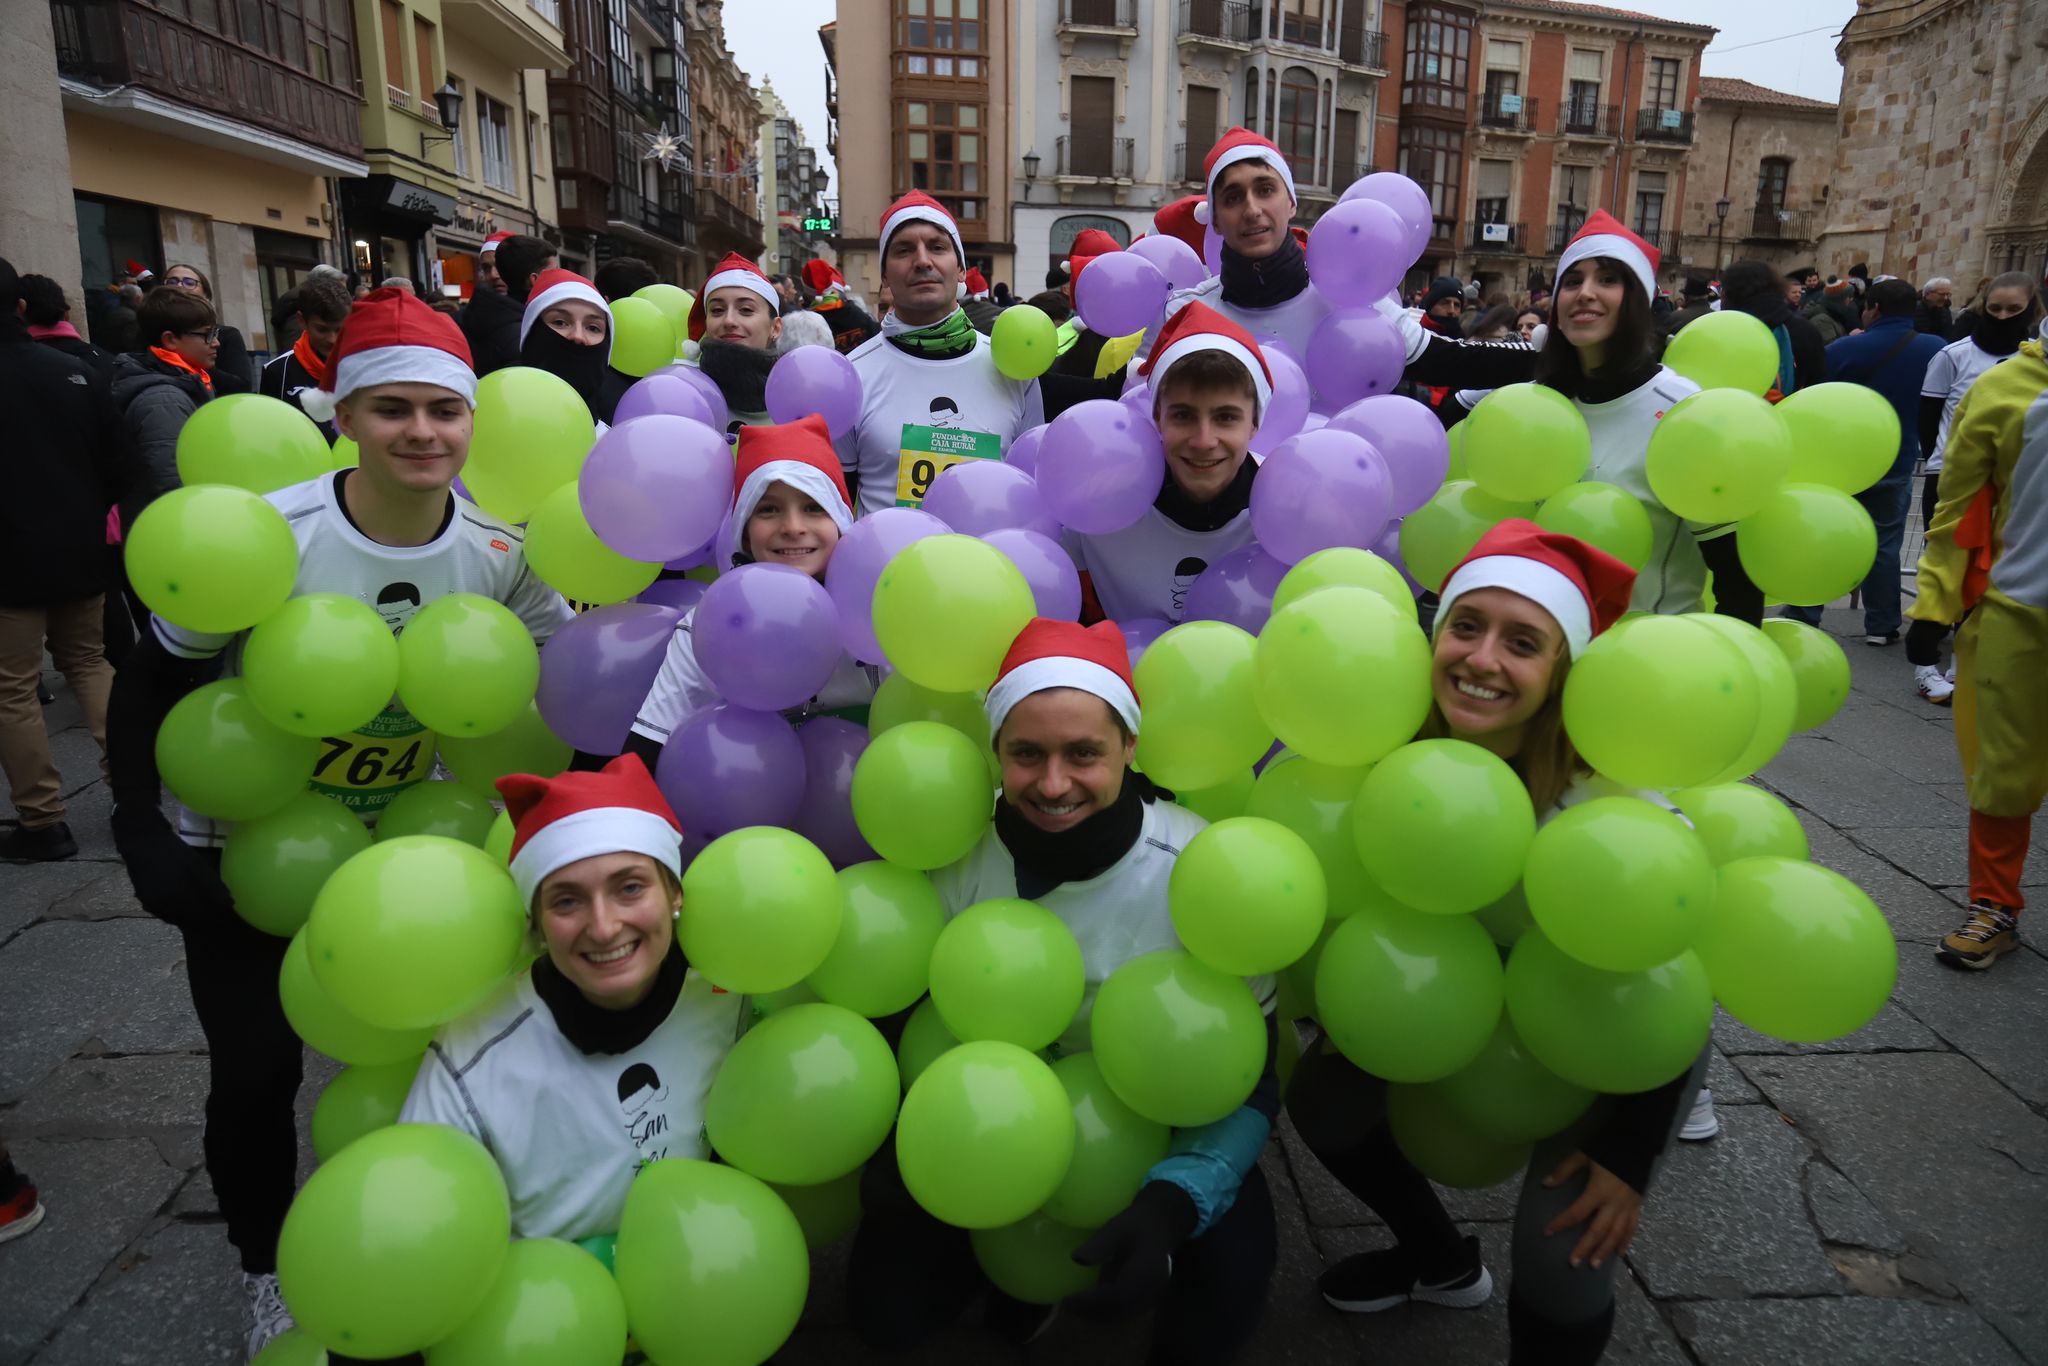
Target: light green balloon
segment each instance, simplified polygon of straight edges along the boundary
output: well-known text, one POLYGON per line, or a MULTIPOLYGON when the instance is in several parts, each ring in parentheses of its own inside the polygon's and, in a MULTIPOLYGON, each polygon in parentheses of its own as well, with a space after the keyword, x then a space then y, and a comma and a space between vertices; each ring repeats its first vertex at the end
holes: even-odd
POLYGON ((479 380, 469 457, 462 471, 464 485, 478 504, 492 516, 513 524, 529 521, 542 500, 565 485, 573 487, 596 434, 589 407, 566 381, 546 371, 522 365, 495 370, 479 380))
POLYGON ((752 1019, 757 1021, 794 1006, 818 1003, 821 998, 806 982, 801 982, 777 992, 750 994, 746 998, 752 1019))
POLYGON ((487 800, 497 799, 496 780, 513 773, 529 773, 544 777, 554 777, 567 769, 574 755, 572 746, 555 736, 530 702, 507 725, 491 733, 469 737, 445 735, 439 736, 439 756, 458 783, 487 800))
POLYGON ((311 1119, 311 1141, 316 1158, 324 1163, 365 1133, 396 1124, 418 1070, 421 1058, 411 1057, 394 1063, 345 1068, 326 1085, 316 1102, 311 1119))
POLYGON ((1146 699, 1144 726, 1138 738, 1137 761, 1147 774, 1168 788, 1198 790, 1219 784, 1248 769, 1270 749, 1274 735, 1255 703, 1254 670, 1256 639, 1240 628, 1221 621, 1196 621, 1169 628, 1144 651, 1133 672, 1138 695, 1146 699))
POLYGON ((222 394, 193 410, 178 431, 175 460, 182 485, 222 484, 264 494, 315 478, 330 467, 330 454, 325 438, 313 421, 293 404, 259 393, 222 394))
POLYGON ((1512 1021, 1504 1011, 1493 1035, 1471 1063, 1426 1088, 1452 1118, 1478 1136, 1503 1144, 1528 1143, 1549 1137, 1576 1121, 1593 1104, 1594 1092, 1558 1078, 1534 1058, 1515 1031, 1512 1021))
POLYGON ((1030 1304, 1055 1305, 1069 1295, 1093 1286, 1100 1277, 1100 1267, 1076 1264, 1072 1255, 1091 1235, 1088 1230, 1071 1227, 1040 1213, 1001 1228, 972 1230, 969 1238, 978 1264, 998 1289, 1012 1298, 1030 1304))
POLYGON ((1757 627, 1736 618, 1714 613, 1695 613, 1686 617, 1708 627, 1736 646, 1750 666, 1757 682, 1759 705, 1757 725, 1749 743, 1735 762, 1716 775, 1716 783, 1732 783, 1758 772, 1778 754, 1791 734, 1797 707, 1797 686, 1788 660, 1757 627))
POLYGON ((1771 599, 1797 605, 1821 605, 1846 595, 1862 583, 1875 560, 1877 537, 1870 514, 1850 495, 1821 484, 1786 483, 1751 516, 1738 523, 1736 534, 1739 557, 1753 582, 1771 599))
POLYGON ((1850 692, 1851 676, 1848 661, 1838 642, 1829 634, 1805 623, 1785 618, 1767 618, 1762 629, 1791 665, 1796 697, 1793 724, 1794 733, 1802 732, 1829 721, 1840 709, 1850 692))
MULTIPOLYGON (((1488 493, 1468 479, 1450 478, 1426 504, 1402 520, 1399 542, 1401 556, 1415 580, 1431 591, 1439 590, 1457 564, 1465 558, 1489 528, 1506 518, 1532 518, 1537 507, 1534 501, 1509 501, 1488 493)), ((1452 428, 1454 442, 1460 428, 1452 428)))
POLYGON ((1471 917, 1431 915, 1411 910, 1364 909, 1341 921, 1321 955, 1315 978, 1317 1017, 1336 1046, 1357 1066, 1389 1081, 1426 1082, 1450 1075, 1473 1061, 1494 1031, 1502 1008, 1502 972, 1498 953, 1488 934, 1471 917))
POLYGON ((987 900, 968 907, 946 924, 933 947, 930 963, 930 996, 949 1031, 963 1041, 1001 1040, 1032 1051, 1049 1045, 1069 1027, 1081 1005, 1086 985, 1082 953, 1073 933, 1059 918, 1031 901, 1012 898, 987 900))
POLYGON ((1175 803, 1212 823, 1244 815, 1258 777, 1249 766, 1220 783, 1197 790, 1176 790, 1174 796, 1175 803))
POLYGON ((482 848, 498 813, 486 799, 454 781, 422 781, 403 790, 384 808, 377 825, 376 838, 380 841, 411 835, 430 835, 453 839, 482 848))
POLYGON ((1276 822, 1246 815, 1214 823, 1197 833, 1184 847, 1169 876, 1168 903, 1178 939, 1197 959, 1228 974, 1251 976, 1276 972, 1294 963, 1312 948, 1328 914, 1327 884, 1314 850, 1298 834, 1276 822))
POLYGON ((1754 1030, 1795 1043, 1817 1043, 1847 1035, 1872 1021, 1890 996, 1897 977, 1897 945, 1885 918, 1867 894, 1836 871, 1799 860, 1779 857, 1751 857, 1722 865, 1715 911, 1698 938, 1697 953, 1715 995, 1730 1014, 1754 1030))
POLYGON ((1352 810, 1352 830, 1366 875, 1401 903, 1422 911, 1451 915, 1469 913, 1500 899, 1519 880, 1537 825, 1528 789, 1504 760, 1475 744, 1449 739, 1415 741, 1392 752, 1367 774, 1352 810))
POLYGON ((1569 737, 1583 759, 1598 772, 1622 784, 1638 789, 1666 789, 1712 781, 1742 757, 1757 733, 1761 704, 1756 676, 1740 649, 1714 630, 1680 616, 1644 616, 1627 620, 1596 638, 1573 662, 1563 695, 1563 716, 1569 737))
POLYGON ((233 825, 222 853, 221 876, 233 896, 236 911, 246 922, 267 933, 289 938, 304 924, 321 887, 336 868, 371 844, 371 831, 351 812, 333 799, 302 790, 269 815, 233 825))
POLYGON ((244 645, 242 671, 252 703, 276 726, 291 733, 311 737, 348 735, 379 715, 390 702, 398 684, 399 650, 397 639, 376 611, 358 598, 332 593, 314 593, 293 597, 251 631, 244 645))
POLYGON ((824 961, 839 930, 842 900, 830 861, 809 841, 791 831, 770 827, 745 827, 711 841, 685 871, 682 881, 684 903, 677 929, 678 940, 693 966, 712 982, 731 991, 751 994, 779 991, 803 981, 824 961))
POLYGON ((1103 1077, 1092 1053, 1082 1052, 1060 1058, 1052 1066, 1070 1100, 1075 1130, 1074 1157, 1057 1189, 1045 1201, 1042 1214, 1072 1228, 1097 1228, 1125 1210, 1142 1186, 1151 1168, 1167 1156, 1172 1134, 1168 1127, 1143 1117, 1119 1099, 1103 1077))
POLYGON ((571 1242, 543 1238, 514 1241, 503 1267, 479 1308, 453 1334, 426 1350, 426 1366, 616 1366, 627 1346, 626 1309, 619 1288, 605 1266, 591 1253, 571 1242))
POLYGON ((1254 657, 1254 694, 1259 712, 1287 747, 1314 761, 1342 768, 1370 764, 1413 737, 1431 707, 1431 648, 1412 612, 1403 612, 1369 589, 1335 586, 1307 596, 1274 613, 1260 633, 1254 657))
POLYGON ((338 434, 330 450, 329 465, 332 469, 354 468, 360 466, 360 450, 358 444, 351 438, 345 435, 338 434))
POLYGON ((1007 555, 974 537, 951 534, 925 537, 901 549, 884 568, 873 593, 872 618, 876 636, 890 665, 927 689, 944 693, 981 692, 995 679, 1005 653, 1037 610, 1028 584, 1007 555))
POLYGON ((1898 413, 1880 392, 1860 383, 1830 382, 1802 388, 1785 397, 1775 408, 1791 437, 1790 463, 1786 475, 1788 481, 1824 484, 1851 494, 1862 492, 1888 473, 1897 456, 1901 435, 1898 413))
POLYGON ((1313 553, 1294 564, 1282 578, 1274 594, 1272 610, 1277 611, 1307 594, 1326 587, 1349 586, 1365 588, 1377 593, 1400 611, 1414 612, 1414 596, 1400 570, 1382 557, 1370 551, 1351 547, 1333 547, 1313 553))
POLYGON ((1772 856, 1804 861, 1809 855, 1809 842, 1804 829, 1789 809, 1772 794, 1748 783, 1730 783, 1681 790, 1672 794, 1672 800, 1687 817, 1717 868, 1739 859, 1762 856, 1772 856))
POLYGON ((850 799, 860 833, 886 861, 912 869, 929 870, 952 864, 973 849, 989 825, 993 802, 987 762, 969 739, 950 726, 929 720, 898 724, 874 737, 856 762, 850 799))
POLYGON ((195 484, 171 490, 149 503, 129 530, 124 554, 127 573, 135 592, 152 611, 166 621, 192 631, 227 634, 253 627, 280 607, 292 593, 299 565, 298 546, 280 511, 259 495, 227 485, 195 484))
POLYGON ((307 951, 305 931, 294 934, 280 966, 278 989, 286 1019, 304 1042, 318 1052, 352 1066, 379 1066, 419 1057, 433 1039, 433 1027, 402 1030, 383 1030, 355 1017, 339 1006, 314 977, 307 951))
POLYGON ((1591 461, 1591 437, 1584 419, 1570 399, 1549 386, 1527 382, 1498 387, 1486 395, 1463 422, 1465 469, 1481 490, 1493 497, 1518 502, 1536 502, 1549 497, 1583 477, 1591 461))
POLYGON ((538 650, 526 625, 504 605, 476 593, 453 593, 430 602, 410 619, 398 640, 400 698, 408 711, 425 725, 445 736, 464 738, 489 735, 508 727, 531 701, 539 678, 538 650))
POLYGON ((686 338, 688 316, 695 299, 689 291, 670 283, 658 282, 634 291, 630 297, 653 304, 669 322, 677 339, 686 338))
POLYGON ((912 721, 929 721, 942 723, 965 735, 986 762, 991 788, 1000 784, 1001 764, 992 746, 983 696, 979 693, 939 693, 923 688, 898 671, 885 675, 869 708, 868 725, 871 739, 898 725, 912 721))
POLYGON ((633 296, 611 301, 612 333, 609 367, 636 379, 672 362, 677 352, 678 331, 670 319, 655 302, 633 296))
POLYGON ((1570 535, 1604 551, 1639 571, 1646 567, 1654 550, 1654 529, 1643 503, 1623 488, 1599 481, 1584 481, 1566 486, 1542 502, 1531 519, 1544 529, 1570 535))
POLYGON ((1647 447, 1645 473, 1651 488, 1663 505, 1681 518, 1711 522, 1731 522, 1754 514, 1784 482, 1790 459, 1791 435, 1772 405, 1759 396, 1732 389, 1709 389, 1689 396, 1672 406, 1654 426, 1647 447))
POLYGON ((812 1185, 798 1186, 770 1183, 771 1187, 796 1217, 803 1231, 807 1245, 814 1252, 827 1248, 854 1231, 862 1216, 860 1189, 862 1169, 857 1169, 833 1180, 812 1185))
POLYGON ((590 527, 581 506, 577 485, 570 481, 540 499, 528 516, 525 549, 529 566, 539 578, 572 602, 599 605, 626 601, 647 588, 660 574, 661 564, 630 559, 607 546, 590 527))
POLYGON ((1656 1088, 1687 1072, 1708 1040, 1713 1017, 1713 997, 1702 961, 1691 950, 1646 971, 1617 973, 1593 968, 1568 956, 1538 929, 1524 933, 1510 954, 1506 974, 1507 1011, 1531 1055, 1563 1080, 1603 1094, 1628 1094, 1656 1088))
POLYGON ((1504 1142, 1481 1134, 1452 1113, 1432 1086, 1395 1084, 1388 1087, 1386 1102, 1389 1128, 1403 1155, 1430 1179, 1447 1187, 1467 1189, 1487 1189, 1522 1173, 1533 1149, 1529 1142, 1504 1142))
POLYGON ((928 997, 917 1005, 906 1022, 898 1043, 897 1054, 901 1085, 906 1094, 910 1087, 937 1058, 958 1045, 960 1041, 948 1030, 934 1003, 928 997))
POLYGON ((941 1221, 968 1229, 998 1227, 1019 1221, 1040 1207, 1057 1188, 1072 1158, 1074 1129, 1067 1093, 1048 1065, 1028 1051, 1008 1043, 986 1040, 960 1044, 934 1060, 911 1086, 903 1102, 896 1129, 896 1154, 907 1189, 923 1208, 941 1221))
POLYGON ((1724 309, 1703 315, 1689 323, 1669 340, 1662 363, 1705 389, 1733 388, 1754 395, 1764 395, 1777 380, 1781 361, 1776 340, 1770 328, 1751 315, 1732 309, 1724 309))
POLYGON ((250 1366, 327 1366, 329 1359, 326 1350, 302 1330, 294 1328, 275 1338, 250 1362, 250 1366))
POLYGON ((278 810, 305 790, 321 750, 318 740, 288 733, 271 724, 248 698, 246 684, 236 677, 201 686, 175 703, 155 735, 155 758, 163 780, 182 804, 203 815, 230 821, 252 820, 278 810))
POLYGON ((494 818, 485 840, 484 849, 492 857, 509 866, 512 844, 516 831, 508 811, 499 811, 494 818))
POLYGON ((1118 1097, 1138 1113, 1158 1123, 1185 1128, 1211 1123, 1231 1113, 1248 1098, 1264 1068, 1266 1024, 1260 1007, 1241 978, 1213 969, 1182 950, 1153 952, 1124 962, 1099 988, 1091 1011, 1090 1032, 1096 1063, 1118 1097))
POLYGON ((998 370, 1009 379, 1023 381, 1037 378, 1049 369, 1057 354, 1056 328, 1047 313, 1032 305, 1024 304, 1005 309, 998 317, 991 334, 991 356, 998 370))
POLYGON ((1706 847, 1683 820, 1658 806, 1635 797, 1602 797, 1576 804, 1554 816, 1538 833, 1529 849, 1523 889, 1535 921, 1558 949, 1585 963, 1612 973, 1652 969, 1687 949, 1713 912, 1715 877, 1706 847))
POLYGON ((1245 814, 1275 821, 1299 835, 1315 853, 1326 877, 1327 915, 1332 921, 1350 914, 1363 905, 1390 904, 1390 898, 1365 874, 1351 826, 1351 810, 1369 769, 1326 765, 1285 753, 1269 763, 1256 782, 1245 814))
POLYGON ((806 982, 821 998, 870 1018, 889 1016, 910 1008, 928 989, 932 950, 945 924, 945 909, 929 878, 920 872, 876 860, 848 866, 836 874, 842 898, 841 925, 830 952, 806 982))
POLYGON ((788 1185, 809 1185, 832 1180, 856 1170, 881 1147, 895 1116, 900 1081, 888 1043, 869 1021, 839 1006, 821 1003, 787 1007, 756 1023, 728 1052, 707 1094, 704 1123, 710 1143, 724 1161, 763 1180, 788 1185))

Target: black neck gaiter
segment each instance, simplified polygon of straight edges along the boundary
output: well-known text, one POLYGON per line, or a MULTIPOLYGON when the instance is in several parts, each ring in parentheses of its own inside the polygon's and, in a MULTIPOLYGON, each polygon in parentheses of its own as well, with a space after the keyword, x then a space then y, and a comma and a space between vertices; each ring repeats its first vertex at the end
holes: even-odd
POLYGON ((1142 829, 1144 805, 1155 799, 1160 790, 1135 770, 1127 770, 1117 801, 1072 829, 1055 833, 1043 831, 1029 822, 1007 801, 997 800, 994 819, 995 831, 1013 858, 1018 896, 1033 900, 1068 882, 1086 881, 1108 870, 1135 845, 1142 829))
POLYGON ((717 385, 731 413, 760 413, 766 410, 765 385, 770 371, 778 358, 774 351, 754 348, 731 342, 705 340, 700 343, 698 362, 700 370, 717 385))
POLYGON ((560 1033, 583 1054, 620 1054, 640 1045, 669 1017, 679 999, 688 964, 679 946, 673 944, 646 996, 633 1006, 623 1010, 608 1009, 590 1001, 544 956, 535 962, 530 974, 536 993, 549 1010, 560 1033))
POLYGON ((1297 297, 1310 283, 1305 253, 1291 232, 1272 254, 1255 260, 1240 255, 1225 245, 1221 251, 1221 292, 1223 300, 1237 307, 1257 309, 1276 306, 1297 297))

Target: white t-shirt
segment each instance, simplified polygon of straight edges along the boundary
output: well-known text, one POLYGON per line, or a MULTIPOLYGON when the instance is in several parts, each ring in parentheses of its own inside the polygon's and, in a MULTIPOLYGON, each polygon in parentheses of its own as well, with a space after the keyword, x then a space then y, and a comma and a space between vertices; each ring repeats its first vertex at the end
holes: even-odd
POLYGON ((976 333, 974 351, 952 359, 916 358, 893 345, 886 336, 875 336, 848 354, 862 383, 862 409, 854 426, 835 442, 844 468, 858 476, 858 515, 896 505, 904 428, 912 424, 994 434, 1005 450, 1016 436, 1046 420, 1038 380, 1009 380, 995 368, 989 337, 976 333))
MULTIPOLYGON (((351 522, 340 502, 341 479, 350 471, 339 471, 265 495, 284 516, 298 545, 299 565, 292 595, 323 592, 353 596, 374 607, 396 635, 423 605, 457 592, 479 594, 504 604, 522 620, 537 641, 545 641, 572 613, 560 594, 540 580, 525 561, 522 531, 494 519, 457 494, 447 523, 434 539, 421 546, 386 546, 369 538, 351 522)), ((310 790, 337 799, 370 822, 402 788, 429 777, 434 768, 435 737, 396 702, 353 735, 324 739, 310 790)), ((239 675, 246 633, 222 634, 191 631, 153 616, 151 625, 162 644, 175 655, 199 660, 226 653, 225 675, 239 675)), ((228 825, 180 808, 179 829, 187 843, 215 847, 225 842, 228 825)))
POLYGON ((1943 467, 1943 455, 1953 416, 1963 397, 1981 375, 2010 356, 1998 356, 1985 351, 1971 338, 1966 337, 1946 346, 1929 361, 1921 392, 1923 397, 1942 398, 1944 403, 1935 445, 1926 455, 1925 473, 1938 473, 1943 467))
MULTIPOLYGON (((1335 307, 1313 287, 1306 287, 1293 298, 1267 308, 1246 308, 1224 300, 1221 277, 1212 276, 1198 285, 1170 296, 1165 315, 1171 317, 1189 302, 1198 300, 1245 328, 1256 340, 1272 335, 1287 344, 1297 358, 1306 359, 1314 329, 1335 307)), ((1389 299, 1376 300, 1374 308, 1399 328, 1407 351, 1407 361, 1412 364, 1428 346, 1430 335, 1408 312, 1389 299)))
MULTIPOLYGON (((1058 918, 1073 932, 1083 954, 1086 989, 1077 1017, 1054 1045, 1063 1054, 1091 1049, 1089 1026, 1095 994, 1103 982, 1123 963, 1152 952, 1182 948, 1173 924, 1167 897, 1169 877, 1182 848, 1208 824, 1203 818, 1168 801, 1145 804, 1140 837, 1123 858, 1099 875, 1087 881, 1064 883, 1035 901, 1058 918)), ((930 874, 949 917, 980 901, 1018 896, 1013 859, 992 827, 963 860, 930 874)), ((1265 1013, 1274 1009, 1275 983, 1270 975, 1246 979, 1265 1013)))
POLYGON ((1106 617, 1120 622, 1141 618, 1161 618, 1178 625, 1184 618, 1186 597, 1196 578, 1216 559, 1255 543, 1248 507, 1219 529, 1204 531, 1189 531, 1152 506, 1132 527, 1104 535, 1089 535, 1066 529, 1061 542, 1078 569, 1088 575, 1106 617))
POLYGON ((496 1160, 511 1196, 513 1238, 580 1238, 617 1231, 630 1184, 642 1165, 667 1157, 706 1159, 709 1153, 703 1120, 706 1096, 722 1061, 744 1029, 745 997, 724 991, 690 970, 671 1015, 640 1044, 621 1054, 584 1054, 567 1040, 533 987, 529 970, 512 979, 478 1010, 444 1027, 430 1046, 401 1111, 400 1122, 436 1123, 460 1130, 481 1142, 496 1160))
MULTIPOLYGON (((631 731, 663 745, 690 717, 720 705, 723 699, 697 661, 692 630, 696 608, 692 607, 678 622, 653 685, 631 727, 631 731)), ((842 651, 839 661, 823 689, 806 705, 784 713, 792 717, 864 706, 872 703, 882 672, 875 666, 861 664, 842 651)))

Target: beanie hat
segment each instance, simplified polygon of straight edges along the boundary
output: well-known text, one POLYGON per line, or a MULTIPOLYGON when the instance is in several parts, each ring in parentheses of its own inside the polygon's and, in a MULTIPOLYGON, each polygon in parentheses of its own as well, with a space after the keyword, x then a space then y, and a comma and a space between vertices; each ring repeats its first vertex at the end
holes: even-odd
POLYGON ((1492 527, 1444 581, 1433 634, 1440 633, 1458 596, 1484 588, 1504 588, 1523 596, 1549 612, 1565 635, 1570 655, 1576 659, 1593 637, 1612 626, 1627 609, 1637 572, 1622 561, 1576 537, 1545 530, 1527 519, 1509 518, 1492 527))
POLYGON ((535 277, 523 312, 518 335, 522 346, 532 328, 540 319, 547 308, 566 301, 577 300, 591 304, 603 311, 607 321, 605 349, 609 359, 614 331, 610 306, 591 281, 570 271, 557 267, 542 271, 535 277))
POLYGON ((1247 160, 1262 161, 1281 179, 1291 200, 1298 198, 1290 167, 1277 145, 1241 126, 1227 130, 1204 159, 1205 199, 1193 209, 1196 220, 1204 225, 1213 222, 1213 201, 1219 179, 1229 166, 1247 160))
POLYGON ((1254 422, 1261 420, 1272 398, 1272 375, 1260 348, 1246 329, 1201 301, 1193 300, 1167 320, 1157 336, 1151 354, 1139 368, 1139 374, 1150 382, 1153 394, 1159 394, 1173 365, 1199 352, 1209 351, 1227 355, 1240 362, 1249 374, 1256 395, 1254 422))
POLYGON ((539 888, 549 875, 580 860, 610 853, 641 853, 681 877, 681 827, 639 755, 627 754, 613 759, 598 772, 566 772, 550 779, 530 774, 508 774, 495 782, 515 829, 510 852, 510 870, 524 905, 530 910, 539 888))
POLYGON ((376 289, 354 304, 327 359, 323 387, 299 391, 300 407, 318 422, 332 420, 335 405, 358 389, 393 383, 425 383, 453 390, 474 408, 478 383, 469 346, 453 318, 430 307, 410 291, 393 287, 376 289))
POLYGON ((801 266, 800 275, 815 294, 823 295, 844 285, 843 278, 835 268, 821 259, 812 259, 801 266))
POLYGON ((890 241, 895 232, 910 222, 921 221, 941 227, 951 237, 956 253, 956 259, 964 269, 966 261, 964 246, 958 226, 952 215, 932 197, 921 191, 913 190, 901 197, 885 211, 880 230, 880 251, 886 257, 890 241))
POLYGON ((1437 303, 1445 299, 1456 298, 1462 301, 1465 297, 1465 285, 1454 277, 1444 276, 1433 280, 1424 294, 1421 307, 1426 312, 1437 303))
POLYGON ((1656 291, 1655 281, 1661 257, 1659 251, 1603 209, 1593 213, 1569 242, 1561 255, 1557 270, 1559 279, 1578 261, 1596 257, 1614 260, 1633 274, 1642 286, 1646 299, 1654 298, 1656 291))
POLYGON ((772 282, 754 263, 734 253, 728 253, 717 265, 693 299, 687 321, 687 338, 693 341, 701 340, 708 323, 705 303, 714 291, 729 287, 739 287, 751 290, 762 298, 772 315, 779 314, 782 301, 772 282))
POLYGON ((1029 621, 1013 642, 986 697, 985 707, 992 735, 998 732, 1010 711, 1028 696, 1052 688, 1072 688, 1090 693, 1104 700, 1133 735, 1139 730, 1141 717, 1125 636, 1113 622, 1106 621, 1090 626, 1039 617, 1029 621))
POLYGON ((740 427, 737 440, 734 473, 735 499, 718 537, 719 557, 715 562, 721 570, 730 567, 744 551, 746 524, 771 484, 784 482, 814 498, 830 515, 842 534, 850 529, 854 519, 840 461, 824 418, 813 413, 790 423, 740 427))
POLYGON ((1200 257, 1203 253, 1205 243, 1203 222, 1196 214, 1196 208, 1206 200, 1203 195, 1189 195, 1166 205, 1155 212, 1153 220, 1155 229, 1162 234, 1178 238, 1200 257))
POLYGON ((479 255, 494 255, 499 244, 515 235, 508 231, 499 231, 491 234, 484 239, 479 251, 479 255))
POLYGON ((1831 277, 1824 286, 1824 293, 1827 298, 1846 302, 1853 297, 1855 290, 1855 282, 1851 279, 1831 277))

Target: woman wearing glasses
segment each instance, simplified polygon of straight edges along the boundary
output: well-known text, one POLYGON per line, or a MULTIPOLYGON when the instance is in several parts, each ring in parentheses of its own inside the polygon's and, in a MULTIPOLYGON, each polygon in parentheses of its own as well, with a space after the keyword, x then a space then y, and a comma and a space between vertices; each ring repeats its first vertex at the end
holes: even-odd
MULTIPOLYGON (((255 371, 245 339, 235 327, 220 325, 217 329, 218 350, 211 372, 215 394, 255 392, 255 371)), ((213 297, 209 278, 196 266, 181 263, 167 266, 161 284, 197 296, 212 304, 213 297)))
POLYGON ((146 295, 138 311, 141 348, 116 357, 111 389, 140 466, 142 488, 122 498, 123 523, 128 525, 146 502, 180 485, 175 455, 179 431, 199 405, 215 395, 220 333, 212 307, 203 296, 163 284, 146 295))

